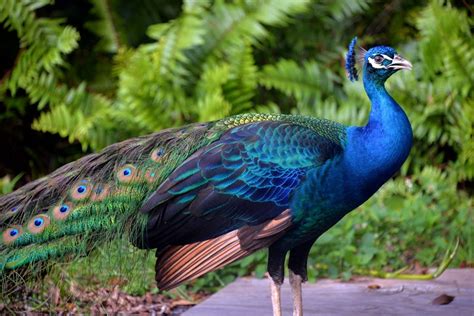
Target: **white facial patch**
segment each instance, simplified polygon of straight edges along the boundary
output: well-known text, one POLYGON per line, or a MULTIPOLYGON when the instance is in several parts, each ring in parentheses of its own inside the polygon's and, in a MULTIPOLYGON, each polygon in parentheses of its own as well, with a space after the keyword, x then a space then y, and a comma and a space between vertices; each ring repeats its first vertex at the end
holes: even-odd
POLYGON ((378 69, 387 69, 387 67, 385 65, 377 63, 373 58, 369 57, 368 60, 368 61, 371 65, 373 68, 378 69))
MULTIPOLYGON (((372 67, 376 69, 388 69, 388 66, 387 66, 382 63, 377 63, 374 58, 368 57, 368 60, 372 67)), ((384 54, 381 54, 382 58, 383 56, 384 60, 387 60, 391 61, 394 60, 390 57, 384 54)))

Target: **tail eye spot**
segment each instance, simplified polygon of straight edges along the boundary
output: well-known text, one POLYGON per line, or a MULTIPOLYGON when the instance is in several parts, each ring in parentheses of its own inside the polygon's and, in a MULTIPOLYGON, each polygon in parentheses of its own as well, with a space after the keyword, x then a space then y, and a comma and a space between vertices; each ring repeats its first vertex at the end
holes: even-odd
POLYGON ((74 186, 71 191, 71 197, 75 200, 81 200, 87 198, 90 194, 91 188, 91 184, 86 180, 84 180, 74 186))
POLYGON ((147 172, 145 174, 145 179, 150 183, 154 183, 157 178, 157 176, 156 172, 151 170, 147 170, 147 172))
POLYGON ((123 175, 126 176, 126 177, 131 175, 132 173, 131 169, 129 168, 125 168, 123 171, 123 175))
MULTIPOLYGON (((107 197, 109 193, 110 185, 106 184, 96 184, 98 185, 94 186, 93 192, 91 196, 91 199, 94 201, 98 201, 102 200, 107 197)), ((120 178, 120 175, 117 176, 120 178)), ((125 177, 128 178, 130 177, 125 177)))
POLYGON ((151 154, 151 159, 156 162, 160 162, 163 157, 165 153, 165 150, 162 148, 156 148, 151 154))
POLYGON ((85 193, 87 191, 87 187, 84 185, 82 185, 77 188, 77 192, 83 194, 81 193, 85 193))
POLYGON ((1 235, 3 243, 7 245, 12 243, 21 236, 22 232, 22 230, 20 226, 14 226, 16 227, 11 227, 6 229, 1 235))
POLYGON ((137 177, 137 173, 136 168, 132 165, 127 165, 123 167, 117 172, 117 177, 120 182, 129 182, 135 180, 137 177))
POLYGON ((53 208, 52 213, 54 219, 57 220, 63 220, 67 218, 70 215, 71 211, 73 208, 72 204, 69 202, 64 203, 60 204, 53 208))
POLYGON ((31 234, 38 234, 44 231, 44 229, 48 226, 50 222, 50 218, 47 215, 43 214, 35 217, 28 223, 28 229, 31 234))
POLYGON ((44 221, 42 218, 38 218, 34 220, 34 225, 37 227, 41 227, 39 226, 43 225, 44 221))

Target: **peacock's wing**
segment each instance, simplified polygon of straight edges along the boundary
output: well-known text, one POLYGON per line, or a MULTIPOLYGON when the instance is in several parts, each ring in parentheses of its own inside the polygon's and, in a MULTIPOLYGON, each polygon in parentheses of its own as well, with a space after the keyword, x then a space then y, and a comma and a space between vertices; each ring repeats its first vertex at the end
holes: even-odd
POLYGON ((149 248, 158 248, 157 275, 158 286, 162 288, 170 288, 238 259, 258 249, 267 247, 282 235, 291 225, 291 211, 289 205, 291 195, 301 182, 309 168, 314 168, 342 152, 342 144, 306 126, 286 121, 261 121, 231 128, 216 141, 198 150, 178 167, 171 174, 146 201, 140 210, 149 214, 148 228, 140 245, 149 248))

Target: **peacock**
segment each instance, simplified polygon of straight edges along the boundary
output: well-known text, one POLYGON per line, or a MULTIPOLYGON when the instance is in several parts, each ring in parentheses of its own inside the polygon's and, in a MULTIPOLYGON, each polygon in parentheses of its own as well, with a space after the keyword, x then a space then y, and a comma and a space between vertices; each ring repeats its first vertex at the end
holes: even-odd
POLYGON ((167 290, 242 258, 260 249, 268 248, 268 273, 270 277, 273 315, 281 315, 280 288, 284 278, 284 264, 287 253, 290 283, 293 293, 294 315, 303 315, 301 284, 307 280, 307 259, 311 247, 316 240, 349 212, 363 203, 397 172, 408 156, 412 145, 412 130, 406 114, 385 89, 385 81, 399 69, 411 69, 412 65, 391 47, 383 46, 357 50, 355 37, 350 44, 346 60, 347 74, 351 80, 358 80, 356 64, 361 63, 364 88, 371 102, 371 111, 366 126, 348 126, 328 120, 306 116, 277 114, 242 114, 211 122, 191 124, 120 142, 63 166, 47 176, 32 182, 9 194, 0 197, 0 223, 2 234, 0 246, 0 277, 45 262, 73 258, 78 254, 87 254, 98 245, 125 236, 138 248, 156 250, 156 280, 158 288, 167 290))

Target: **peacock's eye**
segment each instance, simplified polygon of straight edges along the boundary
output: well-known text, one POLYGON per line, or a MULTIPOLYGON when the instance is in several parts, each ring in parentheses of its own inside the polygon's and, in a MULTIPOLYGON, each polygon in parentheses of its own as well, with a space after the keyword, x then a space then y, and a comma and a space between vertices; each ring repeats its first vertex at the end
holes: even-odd
POLYGON ((38 218, 33 221, 35 222, 33 222, 36 227, 40 227, 44 222, 45 221, 41 218, 38 218))
POLYGON ((381 62, 385 59, 380 55, 376 55, 374 58, 375 62, 379 63, 383 63, 381 62))
POLYGON ((123 175, 123 176, 127 177, 131 175, 132 173, 131 168, 125 168, 122 173, 123 175))
POLYGON ((20 236, 22 232, 21 227, 17 226, 16 227, 12 227, 8 228, 3 232, 2 237, 3 243, 8 245, 9 244, 13 242, 20 237, 20 236))
MULTIPOLYGON (((91 199, 95 201, 99 201, 104 199, 108 196, 110 187, 110 185, 106 184, 98 184, 94 187, 93 192, 91 198, 91 199)), ((125 178, 128 178, 129 177, 125 175, 125 169, 124 171, 123 169, 122 174, 125 178)), ((134 172, 132 171, 134 170, 130 169, 131 172, 134 172)))
POLYGON ((129 182, 133 180, 137 177, 137 173, 136 168, 132 165, 126 165, 119 170, 117 174, 118 180, 122 182, 129 182))
POLYGON ((49 224, 50 220, 48 216, 44 214, 37 216, 31 220, 28 224, 28 229, 30 233, 35 234, 41 233, 49 224))
POLYGON ((155 179, 156 181, 156 176, 157 176, 155 171, 151 170, 147 170, 146 174, 145 175, 146 180, 150 183, 154 183, 155 179))
POLYGON ((154 150, 153 151, 151 154, 151 159, 156 162, 160 162, 162 159, 165 153, 165 150, 162 148, 158 148, 154 150))
POLYGON ((71 212, 72 208, 72 204, 68 202, 66 203, 60 204, 55 207, 54 208, 52 212, 54 219, 58 220, 62 220, 66 219, 71 212))
POLYGON ((59 212, 61 213, 65 213, 69 210, 69 206, 65 204, 63 205, 59 208, 59 212))
POLYGON ((91 186, 87 180, 83 180, 78 183, 79 184, 74 185, 71 191, 71 197, 75 200, 80 200, 88 198, 91 192, 91 186))

